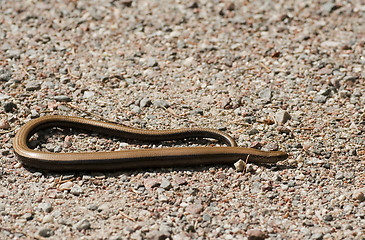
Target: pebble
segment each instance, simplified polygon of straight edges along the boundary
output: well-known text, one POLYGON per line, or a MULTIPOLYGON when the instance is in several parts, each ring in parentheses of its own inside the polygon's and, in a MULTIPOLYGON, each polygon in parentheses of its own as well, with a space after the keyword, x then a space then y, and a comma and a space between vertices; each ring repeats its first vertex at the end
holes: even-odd
POLYGON ((86 230, 91 228, 91 224, 90 224, 89 220, 85 219, 83 219, 81 220, 74 225, 74 228, 80 231, 82 230, 86 230))
POLYGON ((70 193, 76 196, 80 196, 83 192, 82 188, 78 185, 76 184, 72 186, 70 190, 70 193))
POLYGON ((6 82, 10 80, 12 76, 12 73, 10 69, 0 69, 0 81, 6 82))
POLYGON ((93 98, 95 94, 93 91, 85 91, 83 95, 83 98, 88 99, 93 98))
POLYGON ((329 14, 331 13, 338 8, 340 7, 333 2, 334 1, 328 1, 324 4, 323 4, 321 8, 322 12, 327 13, 325 14, 329 14))
POLYGON ((158 66, 158 62, 153 58, 152 57, 148 57, 146 62, 148 67, 154 67, 158 66))
POLYGON ((323 234, 321 233, 314 233, 311 237, 311 239, 314 239, 319 240, 323 239, 323 234))
POLYGON ((245 169, 245 165, 246 165, 244 161, 242 160, 238 160, 238 161, 234 163, 234 164, 236 171, 240 172, 244 170, 245 169))
POLYGON ((248 133, 250 135, 254 135, 259 133, 259 131, 255 128, 253 128, 249 130, 248 133))
POLYGON ((275 117, 276 121, 280 124, 285 124, 288 120, 292 119, 291 118, 290 114, 286 111, 282 110, 279 110, 275 115, 275 117))
POLYGON ((196 62, 194 57, 190 57, 186 58, 183 62, 183 65, 187 67, 189 67, 193 65, 195 65, 196 62))
POLYGON ((161 182, 160 187, 166 190, 169 190, 172 186, 170 181, 164 178, 161 180, 161 182))
POLYGON ((24 219, 27 219, 25 220, 29 221, 33 219, 33 214, 31 213, 26 213, 23 215, 24 219))
POLYGON ((262 231, 258 229, 251 229, 246 232, 246 233, 249 240, 262 240, 266 238, 267 237, 265 233, 262 231))
POLYGON ((360 202, 363 202, 365 199, 365 194, 364 196, 365 190, 365 189, 358 189, 354 191, 352 197, 355 201, 356 200, 360 202))
POLYGON ((325 103, 327 101, 327 97, 322 95, 318 95, 314 97, 313 101, 319 103, 325 103))
POLYGON ((179 185, 183 185, 187 184, 187 182, 185 178, 179 176, 175 176, 173 177, 174 179, 176 184, 179 185))
POLYGON ((49 213, 53 210, 52 204, 50 203, 41 203, 37 206, 44 211, 44 212, 49 213))
POLYGON ((333 221, 333 216, 330 214, 325 215, 323 216, 323 220, 328 222, 329 221, 333 221))
POLYGON ((41 83, 36 81, 30 81, 32 82, 28 82, 26 86, 26 90, 28 91, 32 91, 39 90, 41 87, 41 83))
POLYGON ((200 204, 190 204, 192 205, 188 205, 185 210, 187 210, 185 211, 191 214, 198 214, 202 212, 203 210, 203 206, 200 204))
POLYGON ((41 237, 47 238, 53 236, 55 234, 54 230, 50 228, 45 228, 44 227, 40 228, 37 232, 37 235, 41 237))
POLYGON ((10 96, 5 94, 0 93, 0 101, 2 101, 10 98, 10 96))
POLYGON ((271 101, 271 99, 273 95, 272 90, 269 88, 267 88, 259 92, 259 95, 260 99, 264 101, 264 103, 272 102, 271 101))
POLYGON ((4 108, 5 112, 10 113, 10 112, 14 112, 15 109, 17 109, 17 105, 15 103, 11 102, 8 102, 4 104, 4 108))
POLYGON ((5 206, 7 206, 3 203, 0 203, 0 211, 5 211, 5 206))
POLYGON ((171 234, 169 232, 156 230, 153 230, 149 232, 146 235, 146 239, 153 240, 160 240, 169 239, 169 238, 171 234))
POLYGON ((60 96, 56 96, 53 98, 57 101, 64 102, 69 102, 73 100, 68 96, 64 95, 58 95, 60 96))
POLYGON ((154 178, 147 178, 146 180, 145 178, 143 182, 146 189, 149 189, 160 186, 160 181, 154 178))
POLYGON ((11 128, 10 124, 7 119, 1 119, 0 122, 0 129, 7 129, 11 128))
POLYGON ((145 107, 149 107, 152 103, 152 101, 148 98, 144 98, 140 101, 139 105, 141 108, 145 107))
POLYGON ((54 221, 54 219, 52 215, 45 215, 43 218, 42 222, 45 223, 53 223, 54 221))
POLYGON ((68 181, 68 182, 63 183, 57 188, 61 191, 66 191, 71 190, 71 189, 74 185, 73 183, 68 181))
POLYGON ((157 99, 159 100, 154 100, 153 103, 154 106, 160 108, 168 108, 170 105, 167 101, 162 99, 157 99))
POLYGON ((279 150, 279 146, 275 143, 268 143, 264 145, 261 150, 266 151, 275 151, 279 150))
POLYGON ((94 204, 91 204, 87 206, 88 209, 94 211, 98 209, 98 206, 94 204))

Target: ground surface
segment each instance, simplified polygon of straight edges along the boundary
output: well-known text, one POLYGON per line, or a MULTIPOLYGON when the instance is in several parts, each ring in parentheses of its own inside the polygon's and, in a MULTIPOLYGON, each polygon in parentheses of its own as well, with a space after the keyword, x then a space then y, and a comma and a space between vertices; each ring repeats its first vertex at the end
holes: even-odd
MULTIPOLYGON (((362 1, 233 1, 135 1, 2 1, 0 7, 0 98, 1 108, 0 239, 50 238, 55 239, 253 239, 342 239, 364 239, 365 231, 365 158, 365 68, 365 6, 362 1), (273 166, 248 165, 246 173, 237 172, 233 165, 210 166, 89 173, 54 173, 25 168, 18 163, 12 148, 12 140, 19 127, 32 118, 52 114, 92 117, 86 111, 110 120, 139 128, 164 129, 199 126, 220 129, 232 135, 240 146, 252 146, 272 150, 278 149, 289 152, 290 158, 273 166)), ((45 151, 95 151, 112 150, 127 147, 122 140, 82 132, 52 129, 41 133, 32 143, 45 151)), ((196 145, 195 141, 177 145, 196 145)))

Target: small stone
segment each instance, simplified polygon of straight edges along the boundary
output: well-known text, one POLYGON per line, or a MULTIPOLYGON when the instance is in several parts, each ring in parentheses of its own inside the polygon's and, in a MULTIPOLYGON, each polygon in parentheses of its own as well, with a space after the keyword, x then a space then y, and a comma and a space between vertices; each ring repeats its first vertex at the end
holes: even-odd
POLYGON ((194 232, 195 230, 195 229, 194 225, 190 224, 188 224, 185 229, 185 231, 190 232, 194 232))
POLYGON ((133 0, 122 0, 121 3, 123 6, 127 7, 131 7, 133 2, 133 0))
POLYGON ((341 90, 340 89, 339 94, 341 98, 347 98, 351 97, 351 92, 347 90, 341 90))
POLYGON ((0 93, 0 101, 5 100, 10 98, 10 96, 5 94, 0 93))
POLYGON ((146 239, 153 240, 161 240, 168 239, 170 237, 170 233, 165 231, 153 230, 149 232, 146 235, 146 239))
POLYGON ((349 82, 354 82, 360 77, 356 76, 346 76, 345 78, 344 76, 344 81, 349 82))
POLYGON ((148 98, 144 98, 140 101, 139 105, 141 108, 145 107, 149 107, 152 103, 152 101, 148 98))
POLYGON ((291 119, 291 115, 286 111, 282 110, 279 110, 275 115, 275 117, 276 121, 280 124, 284 124, 289 120, 291 119))
POLYGON ((30 81, 32 82, 28 82, 26 85, 26 90, 29 91, 39 90, 41 87, 41 83, 36 81, 30 81))
POLYGON ((171 182, 168 180, 164 178, 163 178, 161 182, 160 187, 166 190, 169 190, 172 186, 171 187, 171 182))
POLYGON ((314 97, 313 101, 319 103, 325 103, 327 101, 327 97, 322 95, 318 95, 314 97))
POLYGON ((333 1, 326 1, 326 3, 322 5, 321 9, 323 13, 328 14, 332 13, 332 12, 340 7, 341 6, 336 5, 333 1))
POLYGON ((257 166, 256 166, 252 164, 248 163, 247 165, 246 163, 246 171, 248 172, 255 173, 257 169, 257 166))
POLYGON ((50 203, 40 203, 38 207, 44 211, 45 212, 50 213, 53 209, 52 204, 50 203))
POLYGON ((340 171, 336 173, 335 178, 336 180, 340 180, 344 178, 344 176, 343 172, 340 171))
POLYGON ((311 239, 319 240, 323 239, 323 234, 321 233, 314 233, 311 237, 311 239))
POLYGON ((21 54, 20 50, 8 50, 7 53, 8 58, 10 58, 16 60, 20 59, 21 54))
POLYGON ((326 88, 321 90, 317 93, 320 95, 326 96, 330 96, 332 94, 332 90, 330 88, 326 88))
POLYGON ((255 128, 253 128, 249 130, 248 133, 250 135, 254 135, 260 132, 255 128))
POLYGON ((1 119, 0 122, 0 129, 9 129, 11 127, 7 119, 1 119))
POLYGON ((54 219, 52 215, 46 215, 45 217, 44 215, 42 222, 45 223, 53 223, 54 221, 54 219))
POLYGON ((160 184, 160 183, 157 179, 153 178, 148 178, 143 180, 144 184, 144 185, 146 189, 150 189, 154 187, 158 187, 160 184))
POLYGON ((69 97, 65 95, 58 95, 60 96, 56 96, 53 98, 57 101, 64 102, 69 102, 73 100, 69 97))
POLYGON ((62 184, 61 184, 58 189, 61 191, 71 190, 72 186, 73 188, 73 183, 71 182, 66 182, 62 184))
POLYGON ((332 41, 325 41, 321 43, 321 47, 324 48, 336 48, 340 47, 341 43, 340 42, 332 41))
POLYGON ((92 91, 85 91, 83 97, 83 98, 88 99, 94 97, 95 93, 92 91))
POLYGON ((365 196, 364 195, 365 189, 358 189, 354 191, 352 197, 355 200, 359 200, 357 201, 363 202, 365 200, 365 196))
POLYGON ((86 230, 91 228, 91 224, 90 223, 87 219, 84 219, 80 221, 74 225, 74 229, 75 228, 80 231, 82 230, 86 230))
POLYGON ((279 147, 276 143, 269 143, 265 144, 262 148, 263 151, 276 151, 280 148, 279 147))
POLYGON ((329 221, 333 221, 333 216, 330 214, 325 215, 323 216, 323 220, 329 222, 329 221))
POLYGON ((5 211, 5 204, 4 203, 0 203, 0 211, 5 211))
POLYGON ((186 179, 183 178, 179 176, 174 176, 174 179, 177 185, 183 185, 187 184, 187 183, 186 179))
POLYGON ((87 206, 88 209, 94 211, 98 209, 98 206, 95 204, 91 204, 87 206))
POLYGON ((251 240, 262 240, 266 238, 267 237, 265 233, 262 231, 258 229, 251 229, 246 232, 247 234, 248 239, 251 240))
POLYGON ((286 133, 286 134, 290 134, 291 132, 292 131, 288 128, 283 126, 278 126, 276 130, 281 134, 286 133))
POLYGON ((76 184, 70 189, 70 193, 76 196, 78 196, 82 194, 83 192, 82 188, 78 185, 76 184))
POLYGON ((4 108, 5 112, 13 112, 16 108, 17 110, 17 105, 15 103, 11 102, 8 102, 4 104, 4 108))
POLYGON ((161 193, 158 197, 159 201, 164 202, 168 202, 169 200, 169 199, 166 195, 162 194, 161 193))
POLYGON ((192 1, 187 4, 187 8, 189 8, 194 9, 199 7, 198 2, 196 1, 192 1))
POLYGON ((203 211, 203 205, 199 204, 193 204, 188 206, 187 206, 185 210, 187 212, 193 214, 198 214, 203 211))
POLYGON ((244 170, 245 169, 245 165, 246 165, 244 161, 240 159, 241 160, 239 160, 235 163, 234 164, 236 171, 240 172, 244 170))
POLYGON ((203 110, 199 108, 193 110, 193 115, 203 115, 203 110))
POLYGON ((10 69, 0 69, 0 81, 2 81, 6 82, 10 80, 12 75, 12 73, 10 69))
POLYGON ((25 220, 29 221, 33 219, 33 214, 31 213, 26 213, 23 215, 24 219, 27 219, 25 220))
POLYGON ((207 214, 203 214, 202 218, 204 222, 210 222, 211 220, 211 216, 210 215, 206 213, 207 214))
POLYGON ((120 235, 115 235, 113 236, 112 236, 108 239, 111 240, 123 240, 123 237, 120 235))
POLYGON ((42 228, 38 230, 37 235, 39 235, 41 237, 47 238, 53 236, 54 234, 54 230, 49 228, 42 228))
POLYGON ((269 88, 267 88, 259 92, 259 96, 261 99, 262 100, 266 103, 270 102, 272 97, 272 90, 269 88))
POLYGON ((138 106, 135 105, 131 106, 131 112, 136 113, 141 113, 142 111, 140 107, 138 106))
POLYGON ((32 109, 31 112, 31 118, 37 118, 41 115, 34 109, 32 109))
POLYGON ((153 101, 153 105, 156 107, 163 108, 168 108, 170 105, 167 101, 162 99, 158 99, 158 100, 153 101))
POLYGON ((157 61, 153 58, 152 57, 148 57, 147 60, 146 65, 149 67, 154 67, 158 66, 158 65, 157 61))
POLYGON ((183 65, 187 67, 191 67, 191 66, 195 65, 196 61, 195 61, 194 57, 190 57, 186 58, 183 62, 183 65))
MULTIPOLYGON (((72 142, 73 142, 72 136, 68 136, 70 135, 66 136, 64 139, 63 146, 65 148, 70 148, 72 146, 72 142)), ((63 179, 66 180, 68 179, 63 179)))
POLYGON ((230 11, 234 11, 235 10, 235 6, 234 2, 230 2, 230 4, 229 2, 226 8, 226 9, 230 11))

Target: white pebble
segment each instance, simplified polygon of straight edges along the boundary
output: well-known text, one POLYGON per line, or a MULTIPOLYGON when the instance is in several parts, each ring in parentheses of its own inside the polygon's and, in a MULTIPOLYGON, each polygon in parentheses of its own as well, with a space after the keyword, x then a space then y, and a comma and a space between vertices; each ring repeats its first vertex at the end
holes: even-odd
POLYGON ((44 217, 42 221, 44 223, 53 223, 54 221, 54 219, 52 215, 48 215, 44 216, 44 217))
POLYGON ((62 191, 69 190, 73 187, 73 183, 71 182, 66 182, 64 183, 59 186, 59 190, 62 191))
POLYGON ((243 171, 244 167, 245 169, 245 165, 246 165, 244 161, 240 160, 239 160, 235 163, 234 164, 234 165, 236 169, 236 171, 243 171))

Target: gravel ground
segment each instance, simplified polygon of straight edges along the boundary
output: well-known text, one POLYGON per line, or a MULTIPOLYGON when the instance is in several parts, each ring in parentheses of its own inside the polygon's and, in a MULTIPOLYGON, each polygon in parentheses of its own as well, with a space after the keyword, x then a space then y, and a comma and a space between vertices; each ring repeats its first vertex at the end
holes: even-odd
MULTIPOLYGON (((311 1, 277 0, 235 1, 105 0, 18 1, 1 1, 0 8, 0 149, 1 153, 0 190, 0 239, 7 239, 232 239, 365 239, 365 106, 365 6, 362 0, 311 1), (81 172, 59 173, 27 168, 18 163, 12 148, 12 141, 16 132, 25 122, 43 115, 56 114, 92 117, 87 112, 134 127, 153 129, 166 129, 198 126, 219 129, 231 134, 241 146, 288 151, 290 158, 273 166, 248 165, 245 173, 239 172, 231 165, 136 170, 113 172, 81 172)), ((38 133, 32 142, 36 148, 55 152, 116 150, 120 148, 161 147, 167 146, 133 143, 129 147, 123 140, 72 130, 52 129, 38 133)), ((181 142, 176 145, 215 144, 207 142, 181 142)))

